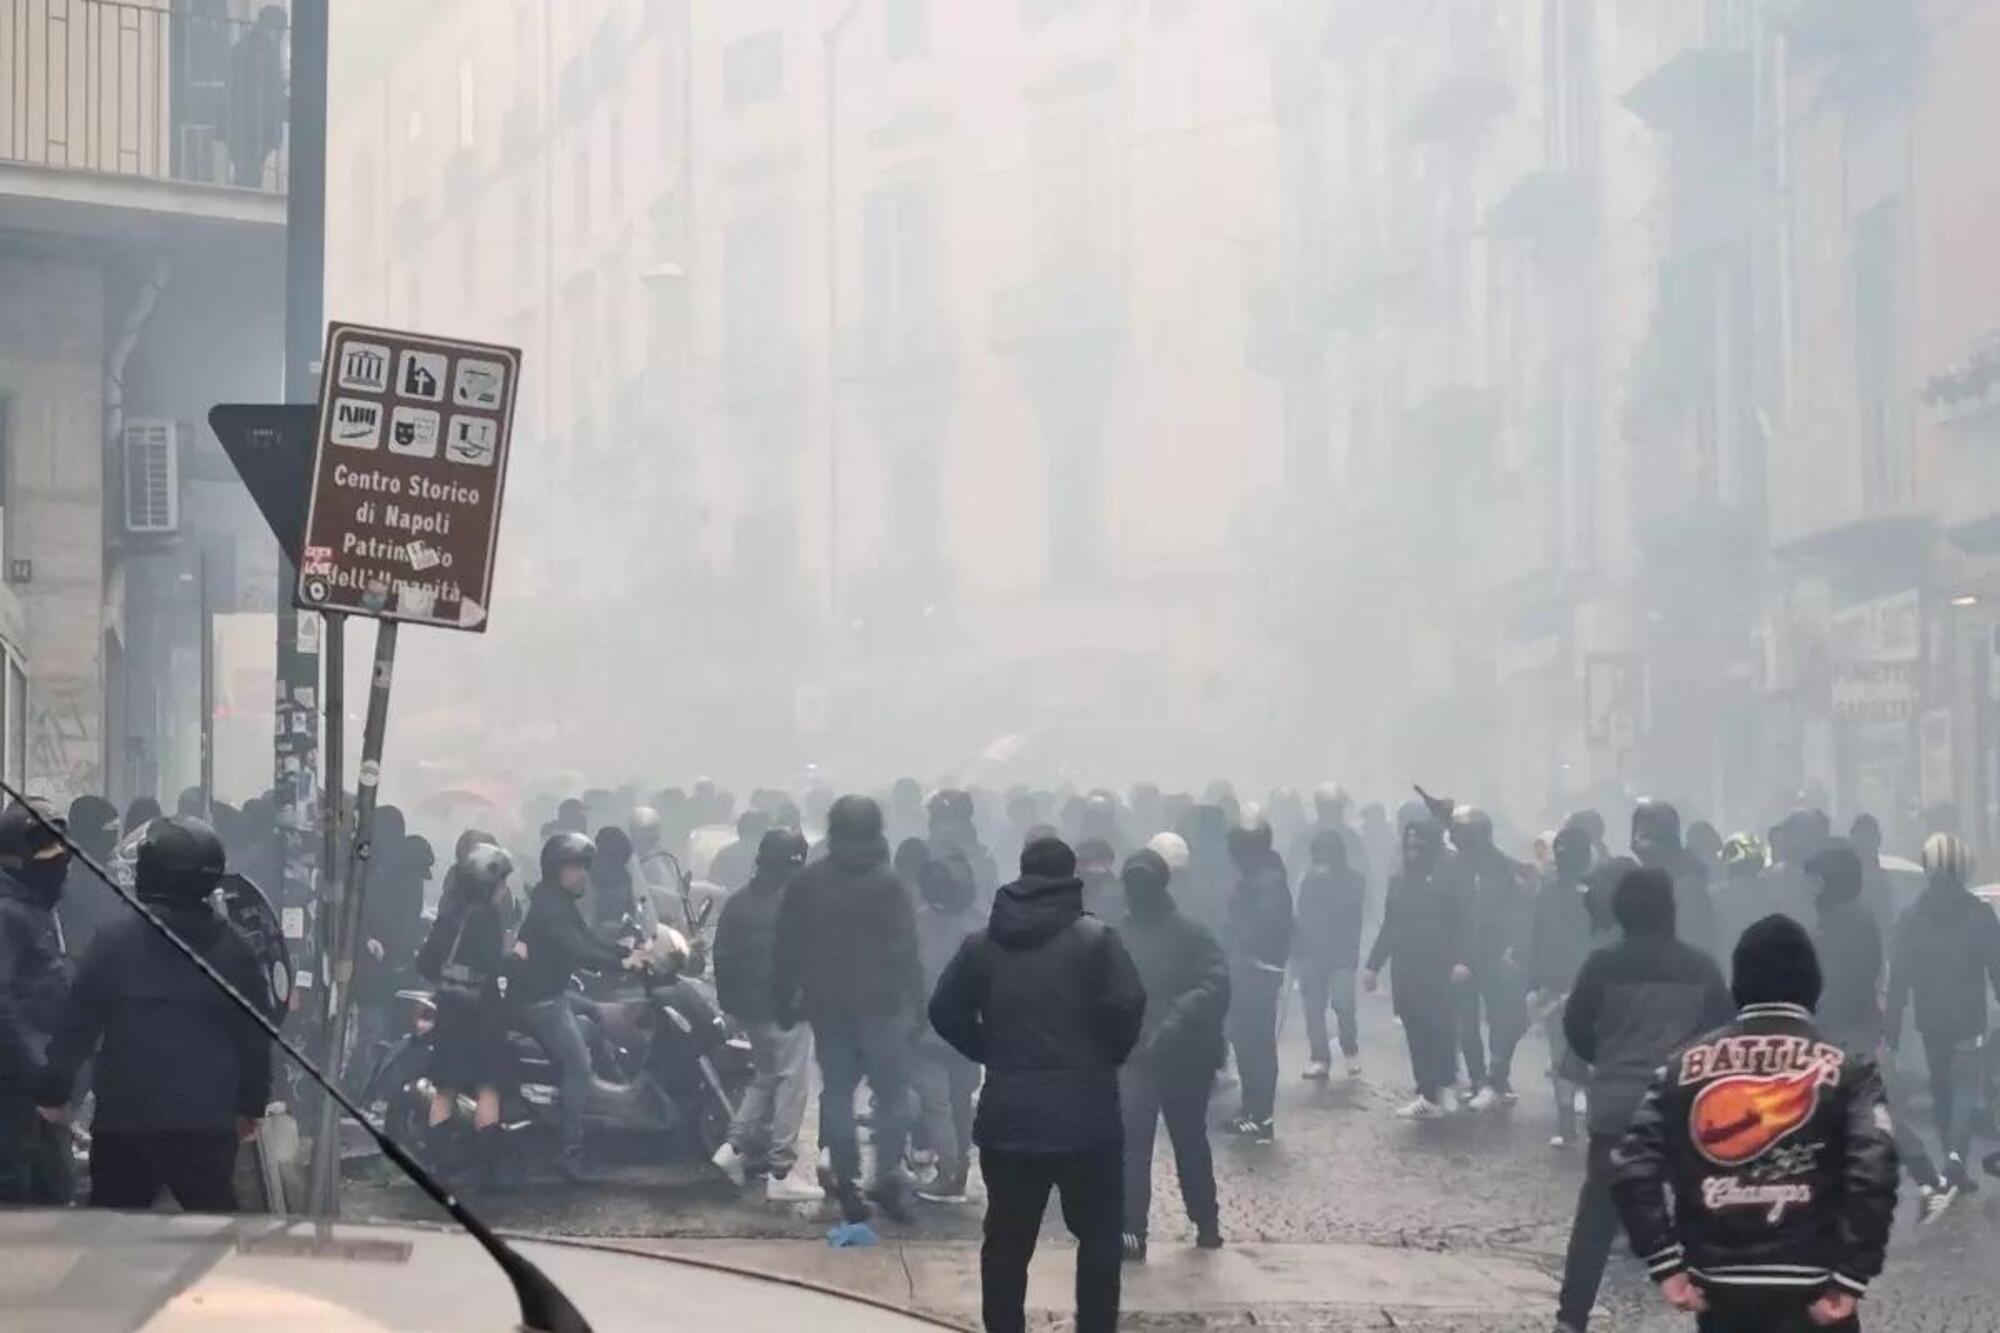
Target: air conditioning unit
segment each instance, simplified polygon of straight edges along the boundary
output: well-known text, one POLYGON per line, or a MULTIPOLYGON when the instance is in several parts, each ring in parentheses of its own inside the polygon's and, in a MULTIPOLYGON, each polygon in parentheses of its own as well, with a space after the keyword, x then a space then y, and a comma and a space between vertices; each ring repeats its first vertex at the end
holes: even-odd
POLYGON ((126 422, 123 433, 125 529, 128 534, 169 534, 178 531, 179 503, 178 476, 178 423, 165 419, 136 419, 126 422))

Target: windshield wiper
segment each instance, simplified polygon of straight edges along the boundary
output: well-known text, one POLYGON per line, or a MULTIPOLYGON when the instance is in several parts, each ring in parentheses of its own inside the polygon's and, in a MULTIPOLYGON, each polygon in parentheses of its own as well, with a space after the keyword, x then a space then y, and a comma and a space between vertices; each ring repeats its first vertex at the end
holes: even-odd
POLYGON ((518 1300, 522 1328, 530 1333, 591 1333, 590 1325, 563 1292, 540 1269, 509 1246, 397 1142, 375 1124, 347 1095, 337 1088, 305 1054, 286 1037, 264 1011, 234 987, 212 964, 173 930, 131 890, 126 889, 25 794, 0 779, 0 792, 23 807, 35 822, 151 926, 249 1018, 372 1138, 383 1154, 478 1241, 509 1278, 518 1300))

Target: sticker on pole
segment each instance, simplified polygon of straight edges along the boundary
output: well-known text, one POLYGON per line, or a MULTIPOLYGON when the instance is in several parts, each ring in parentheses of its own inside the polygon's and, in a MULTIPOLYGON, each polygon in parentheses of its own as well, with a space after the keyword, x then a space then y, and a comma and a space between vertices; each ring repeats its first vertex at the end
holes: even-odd
POLYGON ((335 370, 323 377, 310 496, 295 600, 299 607, 472 631, 485 631, 491 604, 493 566, 520 365, 519 349, 334 322, 329 324, 323 364, 335 370))

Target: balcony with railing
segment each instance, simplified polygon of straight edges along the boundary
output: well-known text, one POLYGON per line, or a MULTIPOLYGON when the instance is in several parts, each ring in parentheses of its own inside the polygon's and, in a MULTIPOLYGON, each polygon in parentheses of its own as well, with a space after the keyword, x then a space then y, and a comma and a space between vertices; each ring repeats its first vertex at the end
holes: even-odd
MULTIPOLYGON (((128 190, 81 196, 74 182, 83 175, 115 187, 143 181, 215 189, 184 192, 214 199, 280 199, 287 189, 289 33, 281 5, 269 5, 251 20, 188 13, 161 0, 5 0, 0 5, 0 173, 7 194, 147 206, 157 202, 128 190)), ((266 212, 238 207, 233 212, 261 219, 266 212)))

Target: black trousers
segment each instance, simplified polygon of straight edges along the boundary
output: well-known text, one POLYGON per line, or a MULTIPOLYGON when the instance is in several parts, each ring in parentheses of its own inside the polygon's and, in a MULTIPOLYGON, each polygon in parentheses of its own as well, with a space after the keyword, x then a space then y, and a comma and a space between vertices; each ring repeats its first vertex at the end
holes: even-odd
POLYGON ((1477 964, 1468 980, 1457 984, 1460 1047, 1469 1081, 1476 1086, 1490 1086, 1498 1092, 1511 1091, 1511 1066, 1516 1049, 1528 1026, 1524 991, 1517 968, 1498 958, 1477 964), (1488 1057, 1488 1036, 1490 1040, 1490 1064, 1488 1057))
POLYGON ((64 1205, 70 1202, 71 1186, 68 1128, 43 1122, 31 1102, 17 1097, 0 1098, 0 1204, 64 1205))
POLYGON ((93 1135, 90 1154, 91 1206, 127 1210, 148 1210, 164 1188, 186 1212, 227 1213, 238 1211, 233 1179, 238 1143, 234 1133, 100 1134, 93 1135))
POLYGON ((1819 1333, 1828 1327, 1836 1333, 1860 1333, 1859 1315, 1837 1324, 1824 1326, 1813 1323, 1807 1312, 1818 1293, 1708 1285, 1703 1288, 1709 1309, 1697 1319, 1698 1333, 1819 1333))
MULTIPOLYGON (((1580 1190, 1566 1255, 1557 1311, 1557 1319, 1578 1330, 1586 1328, 1618 1230, 1618 1217, 1610 1189, 1611 1155, 1622 1135, 1592 1133, 1589 1137, 1586 1176, 1580 1190)), ((1731 1330, 1737 1325, 1717 1325, 1731 1330)))
POLYGON ((1121 1143, 1115 1140, 1077 1153, 1046 1156, 981 1151, 981 1170, 989 1194, 981 1256, 983 1322, 987 1333, 1024 1333, 1027 1275, 1051 1189, 1059 1192, 1064 1221, 1078 1244, 1075 1285, 1075 1333, 1115 1333, 1120 1303, 1123 1216, 1122 1197, 1123 1156, 1121 1143))
POLYGON ((1120 1102, 1124 1125, 1123 1230, 1142 1236, 1147 1235, 1157 1126, 1164 1119, 1173 1152, 1184 1206, 1199 1231, 1215 1231, 1220 1221, 1211 1147, 1207 1133, 1206 1116, 1214 1075, 1163 1074, 1146 1061, 1133 1061, 1120 1069, 1120 1102))
POLYGON ((1455 1081, 1457 1062, 1455 1018, 1449 991, 1419 1003, 1398 1003, 1398 1014, 1402 1020, 1416 1088, 1419 1094, 1434 1101, 1455 1081))
POLYGON ((1284 979, 1283 972, 1255 966, 1240 966, 1232 970, 1232 990, 1228 1021, 1241 1084, 1242 1113, 1245 1118, 1261 1121, 1272 1120, 1278 1075, 1277 1020, 1284 979))

